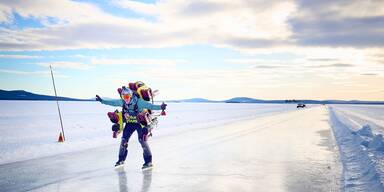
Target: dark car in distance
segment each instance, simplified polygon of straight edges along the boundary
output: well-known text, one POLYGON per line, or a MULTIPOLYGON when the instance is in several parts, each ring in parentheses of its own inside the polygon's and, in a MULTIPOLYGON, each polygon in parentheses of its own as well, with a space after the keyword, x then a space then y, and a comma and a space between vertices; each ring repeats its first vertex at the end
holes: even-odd
POLYGON ((305 104, 299 103, 297 106, 297 108, 305 108, 307 106, 305 104))

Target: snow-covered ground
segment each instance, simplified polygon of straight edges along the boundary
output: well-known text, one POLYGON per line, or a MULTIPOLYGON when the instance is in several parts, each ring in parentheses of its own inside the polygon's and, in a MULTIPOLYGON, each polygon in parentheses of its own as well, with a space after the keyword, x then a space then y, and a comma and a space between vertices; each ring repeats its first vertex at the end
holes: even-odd
POLYGON ((339 147, 341 160, 343 165, 343 189, 346 191, 384 191, 384 140, 382 135, 384 132, 384 106, 380 105, 333 105, 329 107, 329 111, 331 118, 331 124, 339 147))
POLYGON ((323 106, 315 106, 305 109, 296 109, 296 105, 222 104, 170 104, 167 116, 160 119, 160 124, 150 141, 155 165, 152 171, 141 171, 142 151, 134 133, 129 145, 129 153, 124 170, 116 171, 112 168, 117 157, 118 140, 111 137, 110 124, 105 116, 106 112, 115 109, 95 102, 61 102, 66 130, 67 142, 59 144, 55 142, 59 131, 59 123, 54 102, 20 102, 8 101, 1 104, 1 134, 6 136, 1 139, 1 153, 4 164, 0 165, 0 188, 4 191, 180 191, 340 191, 341 169, 337 148, 330 128, 327 108, 323 106), (25 113, 15 113, 22 110, 25 113))

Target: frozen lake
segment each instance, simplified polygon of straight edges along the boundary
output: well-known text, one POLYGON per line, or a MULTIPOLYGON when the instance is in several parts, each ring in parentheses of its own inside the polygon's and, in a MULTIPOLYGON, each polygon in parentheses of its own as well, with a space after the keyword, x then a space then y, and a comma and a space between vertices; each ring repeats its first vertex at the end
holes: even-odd
POLYGON ((58 132, 58 119, 54 102, 21 102, 7 101, 2 103, 1 116, 1 132, 9 135, 1 139, 2 158, 5 164, 0 165, 0 188, 5 191, 215 191, 339 191, 341 170, 337 152, 328 121, 329 116, 326 107, 320 106, 297 110, 295 105, 219 104, 190 104, 186 103, 170 104, 167 116, 162 118, 158 128, 149 142, 154 156, 154 170, 141 172, 142 151, 135 134, 130 138, 129 153, 124 170, 115 171, 113 167, 117 157, 118 140, 111 137, 110 124, 105 114, 114 109, 94 102, 62 102, 64 123, 67 129, 67 142, 60 144, 55 142, 58 132), (12 113, 24 109, 26 113, 12 113), (21 116, 26 122, 15 120, 21 116), (9 162, 12 158, 15 162, 9 162))
MULTIPOLYGON (((111 124, 106 114, 109 112, 119 108, 103 105, 97 102, 60 102, 63 119, 66 138, 68 142, 64 145, 58 145, 56 141, 61 130, 56 104, 54 101, 0 101, 0 133, 3 137, 0 137, 0 151, 2 155, 0 157, 0 164, 30 159, 103 146, 110 144, 115 144, 119 143, 119 139, 112 139, 111 124)), ((152 132, 156 137, 212 126, 225 124, 234 121, 238 121, 295 110, 295 105, 266 105, 244 104, 219 104, 203 103, 199 104, 183 103, 170 103, 167 112, 168 116, 159 118, 159 127, 152 132)))

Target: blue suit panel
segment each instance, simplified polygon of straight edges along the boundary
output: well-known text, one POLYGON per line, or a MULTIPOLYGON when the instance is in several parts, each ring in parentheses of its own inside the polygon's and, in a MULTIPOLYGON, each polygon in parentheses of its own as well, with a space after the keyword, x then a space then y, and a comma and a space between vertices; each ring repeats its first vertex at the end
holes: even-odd
POLYGON ((112 106, 120 106, 127 105, 132 106, 127 109, 133 110, 134 105, 136 102, 139 113, 145 109, 156 110, 161 110, 161 106, 152 104, 146 101, 141 98, 136 97, 138 96, 133 96, 129 104, 125 104, 124 100, 120 99, 106 100, 102 99, 101 103, 112 106))

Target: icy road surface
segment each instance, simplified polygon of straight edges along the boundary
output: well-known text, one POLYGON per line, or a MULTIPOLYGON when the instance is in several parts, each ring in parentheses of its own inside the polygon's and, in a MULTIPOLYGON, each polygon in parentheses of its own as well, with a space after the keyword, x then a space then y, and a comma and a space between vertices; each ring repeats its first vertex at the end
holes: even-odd
POLYGON ((218 126, 211 126, 207 128, 190 128, 183 130, 182 126, 178 127, 178 131, 173 133, 160 135, 150 139, 150 144, 154 157, 154 170, 141 171, 142 157, 142 152, 136 138, 136 133, 132 136, 129 146, 129 153, 124 170, 115 171, 113 167, 117 157, 118 146, 111 145, 48 157, 0 165, 0 185, 1 191, 56 191, 60 192, 87 191, 162 191, 166 192, 177 191, 339 191, 341 170, 337 152, 329 124, 329 118, 326 108, 322 106, 303 109, 265 116, 218 126))

